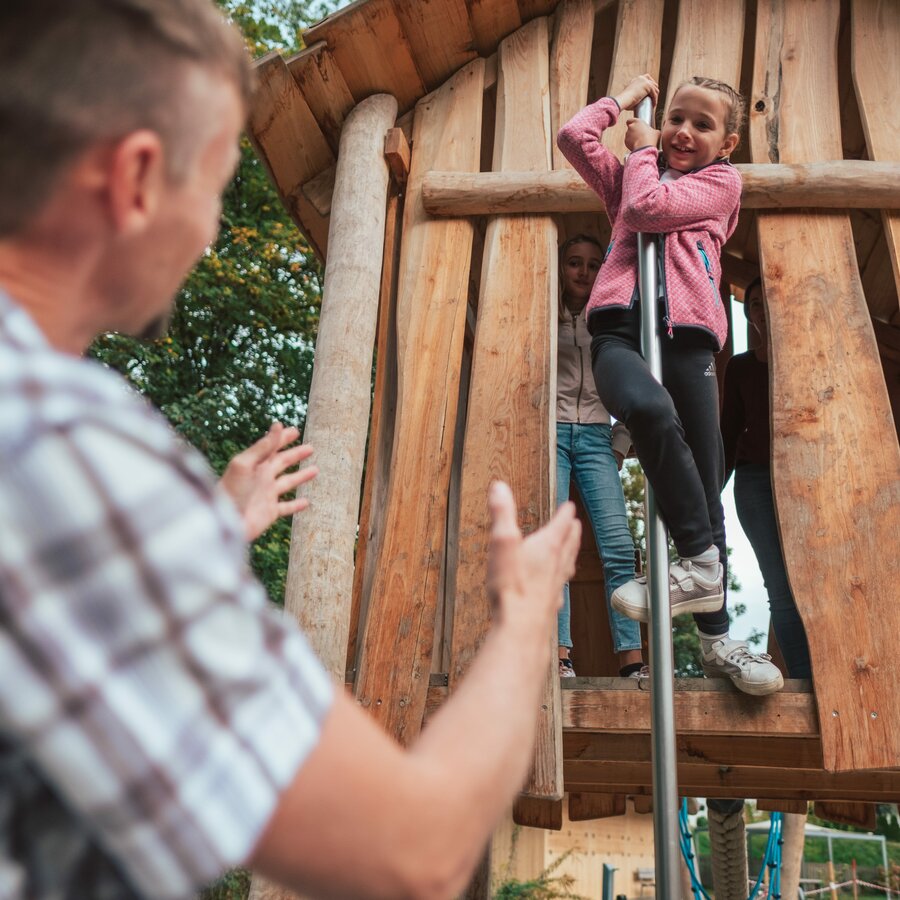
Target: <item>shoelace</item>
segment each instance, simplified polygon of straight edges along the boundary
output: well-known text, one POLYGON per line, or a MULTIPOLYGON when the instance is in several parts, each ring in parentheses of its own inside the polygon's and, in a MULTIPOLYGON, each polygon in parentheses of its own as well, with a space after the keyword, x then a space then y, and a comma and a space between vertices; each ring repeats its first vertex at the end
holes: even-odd
POLYGON ((766 653, 752 653, 746 645, 744 646, 736 647, 725 656, 726 660, 740 666, 740 660, 746 659, 751 662, 766 662, 771 661, 772 657, 766 653))

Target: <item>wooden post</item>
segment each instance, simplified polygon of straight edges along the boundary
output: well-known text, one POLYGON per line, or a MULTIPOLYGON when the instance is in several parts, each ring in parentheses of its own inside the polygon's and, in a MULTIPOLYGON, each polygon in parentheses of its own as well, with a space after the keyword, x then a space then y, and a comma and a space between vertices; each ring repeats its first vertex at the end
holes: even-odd
MULTIPOLYGON (((900 767, 900 672, 894 638, 900 631, 900 606, 896 603, 900 558, 886 546, 900 531, 900 452, 866 300, 862 292, 849 217, 843 213, 758 213, 759 244, 769 321, 772 427, 772 476, 782 544, 789 578, 810 644, 825 767, 831 771, 900 767)), ((841 0, 758 0, 750 135, 754 162, 805 163, 841 157, 836 47, 841 0)))
MULTIPOLYGON (((833 900, 838 900, 838 891, 834 884, 836 884, 835 879, 836 878, 833 860, 829 856, 827 872, 830 884, 830 895, 833 900)), ((829 843, 829 850, 830 848, 830 841, 829 843)))
POLYGON ((807 813, 784 813, 782 824, 782 863, 780 889, 782 898, 794 898, 798 896, 799 882, 805 842, 805 827, 807 820, 807 813))
POLYGON ((347 117, 341 137, 329 231, 329 254, 325 269, 324 290, 304 440, 313 445, 320 474, 304 491, 311 508, 294 519, 284 608, 298 619, 314 649, 336 680, 344 681, 351 605, 354 553, 359 509, 361 480, 370 408, 372 358, 381 276, 389 169, 384 158, 384 135, 396 119, 397 105, 395 98, 381 94, 365 99, 347 117))

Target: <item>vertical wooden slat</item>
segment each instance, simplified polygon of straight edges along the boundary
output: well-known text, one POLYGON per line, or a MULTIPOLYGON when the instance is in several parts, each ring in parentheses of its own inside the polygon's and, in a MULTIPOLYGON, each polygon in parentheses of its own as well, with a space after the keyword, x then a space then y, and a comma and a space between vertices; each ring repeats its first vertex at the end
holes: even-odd
POLYGON ((318 656, 335 679, 343 683, 346 665, 353 577, 353 560, 359 509, 360 486, 370 409, 371 365, 380 287, 389 170, 383 156, 384 134, 396 119, 396 100, 384 94, 365 100, 350 114, 342 136, 331 216, 330 237, 333 252, 326 265, 322 307, 304 439, 315 447, 320 474, 303 492, 310 500, 309 515, 299 515, 294 518, 284 608, 298 619, 318 656), (352 338, 355 350, 351 355, 346 348, 352 338))
POLYGON ((310 239, 314 249, 323 259, 326 250, 328 222, 302 193, 302 185, 323 170, 328 168, 335 158, 309 107, 279 54, 273 53, 260 59, 255 66, 258 83, 248 122, 248 134, 278 191, 283 203, 310 239))
MULTIPOLYGON (((853 79, 870 159, 887 161, 900 158, 900 118, 897 108, 900 79, 900 4, 892 0, 852 0, 852 57, 853 79)), ((882 210, 882 219, 897 291, 900 296, 900 212, 893 210, 882 210)))
POLYGON ((397 393, 396 336, 396 303, 403 202, 396 185, 392 185, 388 200, 377 334, 376 371, 364 482, 354 574, 347 666, 351 682, 355 683, 361 630, 366 620, 376 559, 384 531, 381 511, 384 507, 390 471, 397 393))
MULTIPOLYGON (((900 526, 900 456, 872 327, 861 287, 848 216, 842 212, 799 211, 758 213, 759 246, 766 294, 770 339, 773 484, 788 575, 810 644, 825 768, 834 771, 900 766, 900 668, 895 643, 900 626, 897 586, 900 582, 900 560, 893 549, 900 526)), ((841 157, 836 50, 840 0, 759 0, 751 120, 752 161, 797 163, 841 157)))
POLYGON ((314 45, 286 60, 288 69, 295 80, 332 150, 337 151, 343 122, 355 104, 354 98, 324 41, 314 45))
MULTIPOLYGON (((491 218, 487 228, 463 460, 457 589, 454 611, 451 688, 461 679, 487 630, 491 612, 484 585, 488 532, 487 495, 490 482, 500 477, 510 483, 519 505, 521 526, 529 533, 549 518, 554 479, 551 434, 555 380, 551 351, 556 339, 555 297, 557 288, 556 229, 550 217, 518 216, 491 218)), ((548 171, 551 141, 549 106, 548 34, 547 19, 537 19, 502 42, 499 52, 494 170, 548 171)), ((559 800, 562 796, 562 765, 558 678, 555 665, 548 672, 540 719, 535 768, 525 792, 559 800)))
POLYGON ((393 5, 409 42, 415 64, 428 90, 432 90, 477 55, 473 45, 473 36, 464 0, 393 0, 393 5))
POLYGON ((426 170, 478 171, 484 62, 479 58, 416 107, 411 170, 406 195, 397 302, 397 407, 392 458, 383 520, 383 534, 374 575, 356 685, 357 699, 388 731, 406 745, 419 734, 429 680, 437 603, 444 547, 449 484, 457 406, 473 227, 468 219, 432 219, 425 213, 421 200, 421 183, 426 170))
MULTIPOLYGON (((663 0, 646 0, 640 3, 620 3, 617 16, 615 43, 607 93, 612 96, 624 88, 633 77, 644 72, 659 76, 661 49, 660 35, 665 4, 663 0)), ((624 139, 626 123, 632 117, 632 113, 625 113, 613 128, 608 129, 603 136, 603 144, 621 158, 625 151, 624 139)))

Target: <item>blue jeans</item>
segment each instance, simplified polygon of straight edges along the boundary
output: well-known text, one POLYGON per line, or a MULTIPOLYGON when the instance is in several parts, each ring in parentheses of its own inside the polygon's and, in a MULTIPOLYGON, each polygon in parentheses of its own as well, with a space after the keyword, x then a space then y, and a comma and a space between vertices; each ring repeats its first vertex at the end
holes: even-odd
POLYGON ((778 644, 788 669, 791 678, 811 678, 810 656, 803 623, 797 610, 787 577, 780 543, 772 491, 769 467, 761 464, 744 464, 735 468, 734 497, 739 521, 755 553, 767 592, 773 627, 778 644))
MULTIPOLYGON (((611 594, 617 587, 634 578, 634 544, 628 526, 624 497, 611 442, 611 426, 602 424, 557 423, 557 499, 560 504, 569 498, 570 480, 573 475, 589 517, 603 566, 607 607, 615 653, 641 648, 640 628, 638 623, 614 611, 610 603, 611 594)), ((571 616, 569 586, 565 585, 563 606, 558 615, 558 641, 560 646, 572 647, 570 624, 571 616)))

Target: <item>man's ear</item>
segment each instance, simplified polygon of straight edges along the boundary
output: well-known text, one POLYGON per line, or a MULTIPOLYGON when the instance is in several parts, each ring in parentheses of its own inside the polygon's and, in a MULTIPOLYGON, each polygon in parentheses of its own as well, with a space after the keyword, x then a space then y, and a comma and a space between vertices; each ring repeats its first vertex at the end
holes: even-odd
POLYGON ((736 148, 739 142, 739 134, 735 133, 727 135, 718 154, 719 159, 729 157, 736 148))
POLYGON ((134 234, 145 230, 157 209, 166 178, 165 167, 165 152, 160 136, 154 131, 143 129, 129 134, 116 144, 109 160, 108 181, 109 210, 115 229, 122 234, 134 234))

